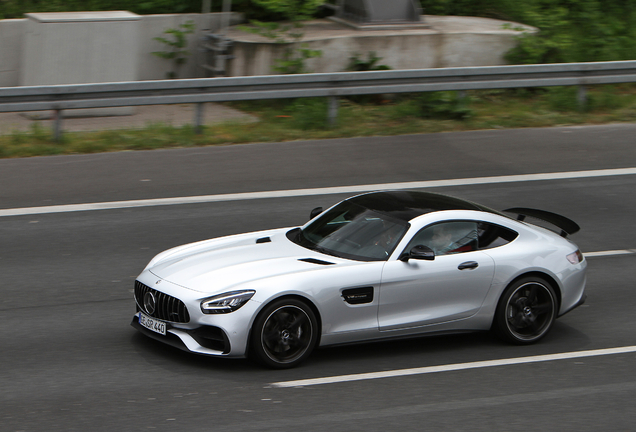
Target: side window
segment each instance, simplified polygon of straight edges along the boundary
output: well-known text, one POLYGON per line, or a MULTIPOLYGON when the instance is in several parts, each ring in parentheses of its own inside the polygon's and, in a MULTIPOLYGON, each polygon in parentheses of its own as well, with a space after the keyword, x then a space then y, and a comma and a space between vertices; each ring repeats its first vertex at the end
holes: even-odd
POLYGON ((454 221, 439 223, 425 227, 417 233, 409 243, 405 252, 417 245, 424 245, 432 249, 437 256, 472 251, 477 250, 478 232, 478 226, 477 222, 469 221, 454 221))
POLYGON ((515 239, 519 235, 516 232, 498 225, 484 222, 479 222, 477 231, 478 235, 478 241, 479 249, 482 250, 495 248, 509 243, 515 239))

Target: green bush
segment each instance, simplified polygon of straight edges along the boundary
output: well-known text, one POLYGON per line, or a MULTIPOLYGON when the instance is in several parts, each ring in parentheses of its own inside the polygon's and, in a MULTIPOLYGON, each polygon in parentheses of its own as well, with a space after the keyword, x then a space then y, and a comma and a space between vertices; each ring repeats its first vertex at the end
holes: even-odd
POLYGON ((508 54, 507 59, 510 63, 519 64, 629 60, 636 58, 636 0, 438 0, 420 0, 425 14, 438 15, 455 15, 488 17, 519 22, 539 28, 540 32, 532 34, 528 33, 519 38, 519 45, 508 54))
POLYGON ((250 0, 255 4, 272 13, 280 15, 283 19, 300 20, 309 19, 317 12, 319 5, 323 3, 323 0, 250 0))
MULTIPOLYGON (((391 70, 392 68, 386 64, 377 64, 382 58, 377 56, 375 52, 372 51, 367 54, 367 58, 365 61, 358 52, 349 58, 349 63, 346 68, 346 71, 354 72, 367 71, 374 71, 391 70)), ((368 95, 353 95, 345 97, 349 100, 359 104, 373 103, 374 104, 381 104, 386 98, 386 96, 382 94, 370 94, 368 95)))
POLYGON ((373 50, 367 54, 367 60, 361 59, 361 55, 359 53, 355 53, 354 55, 349 58, 349 63, 345 71, 370 71, 389 70, 393 69, 390 66, 382 64, 377 64, 382 58, 377 56, 375 52, 373 50))
POLYGON ((636 59, 636 45, 633 41, 636 37, 636 0, 588 0, 580 1, 556 0, 532 0, 523 3, 527 6, 519 15, 519 21, 540 28, 538 33, 525 35, 520 38, 519 45, 508 54, 507 59, 512 63, 528 64, 533 63, 576 62, 625 60, 636 59))
POLYGON ((185 23, 180 25, 176 28, 170 28, 164 31, 165 37, 155 37, 154 40, 160 42, 165 45, 168 51, 158 51, 152 52, 152 54, 172 62, 172 70, 166 73, 166 78, 170 79, 174 79, 178 78, 180 69, 187 61, 190 52, 185 49, 188 44, 187 36, 195 32, 195 26, 194 21, 190 20, 185 23))

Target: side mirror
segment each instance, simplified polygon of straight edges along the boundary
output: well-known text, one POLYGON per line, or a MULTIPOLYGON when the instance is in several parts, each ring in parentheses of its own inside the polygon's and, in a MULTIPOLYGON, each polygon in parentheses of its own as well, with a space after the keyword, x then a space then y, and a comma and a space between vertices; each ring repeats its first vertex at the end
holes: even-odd
POLYGON ((400 258, 401 261, 408 262, 409 259, 424 260, 431 261, 435 259, 435 252, 430 248, 426 246, 422 245, 416 245, 411 249, 409 253, 404 253, 400 258))
POLYGON ((310 220, 316 217, 317 216, 322 213, 323 209, 322 207, 315 207, 310 213, 310 220))

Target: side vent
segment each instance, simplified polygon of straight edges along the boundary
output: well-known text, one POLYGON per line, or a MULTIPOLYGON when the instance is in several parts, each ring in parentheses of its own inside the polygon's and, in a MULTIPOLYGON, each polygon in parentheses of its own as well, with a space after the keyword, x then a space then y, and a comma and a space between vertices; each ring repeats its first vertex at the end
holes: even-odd
POLYGON ((268 243, 271 242, 271 238, 269 237, 264 237, 256 240, 256 244, 268 243))
POLYGON ((369 303, 373 302, 373 295, 374 291, 373 287, 361 287, 359 288, 355 288, 347 289, 343 290, 342 295, 344 301, 348 303, 353 305, 369 303))
POLYGON ((305 259, 299 259, 299 261, 305 262, 313 264, 322 265, 334 265, 335 263, 324 261, 317 259, 311 258, 307 258, 305 259))

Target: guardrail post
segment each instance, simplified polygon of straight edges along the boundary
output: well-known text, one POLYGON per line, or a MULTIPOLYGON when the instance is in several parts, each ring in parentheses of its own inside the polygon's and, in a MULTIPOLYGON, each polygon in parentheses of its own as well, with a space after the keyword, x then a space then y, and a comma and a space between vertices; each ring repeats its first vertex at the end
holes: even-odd
POLYGON ((196 103, 195 106, 195 134, 199 135, 200 134, 202 133, 203 115, 204 109, 204 103, 196 103))
POLYGON ((330 96, 328 99, 328 124, 331 128, 335 126, 337 122, 338 111, 339 107, 339 98, 336 96, 330 96))
POLYGON ((62 110, 58 109, 55 109, 53 113, 53 129, 54 141, 59 142, 61 138, 62 132, 62 110))
POLYGON ((578 87, 577 100, 580 111, 584 109, 587 103, 587 91, 586 86, 582 85, 579 85, 578 87))

